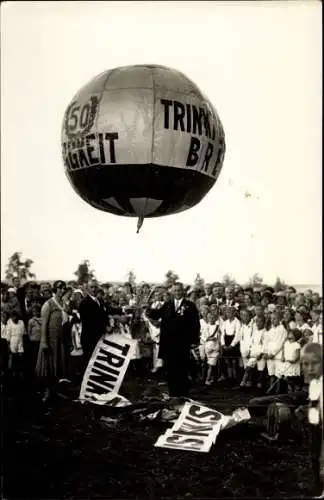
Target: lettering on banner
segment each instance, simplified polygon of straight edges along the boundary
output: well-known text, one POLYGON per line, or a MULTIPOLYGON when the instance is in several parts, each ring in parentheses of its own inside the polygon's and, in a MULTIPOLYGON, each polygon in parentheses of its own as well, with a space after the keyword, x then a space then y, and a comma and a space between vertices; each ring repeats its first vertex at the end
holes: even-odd
POLYGON ((88 365, 81 387, 80 398, 91 399, 93 394, 102 395, 111 392, 117 393, 126 372, 130 360, 132 343, 125 339, 119 336, 110 336, 110 338, 104 338, 100 340, 88 365))
POLYGON ((186 402, 178 419, 170 430, 160 437, 154 446, 195 451, 207 452, 214 443, 221 428, 221 423, 225 416, 217 411, 197 404, 193 404, 186 402))

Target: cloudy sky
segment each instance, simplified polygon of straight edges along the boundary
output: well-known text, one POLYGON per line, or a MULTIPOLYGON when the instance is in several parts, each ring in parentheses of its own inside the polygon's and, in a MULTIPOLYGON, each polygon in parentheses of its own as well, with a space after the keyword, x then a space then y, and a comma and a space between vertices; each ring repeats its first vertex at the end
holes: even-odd
POLYGON ((322 124, 321 3, 306 1, 275 2, 6 2, 1 5, 1 244, 2 276, 9 257, 15 250, 34 260, 34 271, 39 279, 71 278, 80 260, 89 259, 100 280, 123 280, 128 270, 133 269, 140 280, 160 280, 168 269, 174 269, 184 281, 191 281, 198 272, 210 282, 230 273, 242 283, 256 272, 272 283, 278 275, 290 283, 320 284, 321 280, 322 242, 321 225, 321 150, 322 124), (218 111, 225 129, 227 149, 224 165, 217 183, 197 207, 178 215, 145 221, 140 233, 136 235, 136 220, 103 213, 89 206, 75 194, 65 176, 61 157, 60 134, 63 115, 74 94, 94 76, 110 68, 141 63, 153 63, 169 66, 183 72, 205 92, 218 111))

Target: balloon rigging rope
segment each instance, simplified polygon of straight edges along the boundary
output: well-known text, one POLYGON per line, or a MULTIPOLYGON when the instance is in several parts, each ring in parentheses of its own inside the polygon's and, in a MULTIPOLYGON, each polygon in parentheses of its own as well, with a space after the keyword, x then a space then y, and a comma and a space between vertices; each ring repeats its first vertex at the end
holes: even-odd
POLYGON ((146 210, 148 203, 148 198, 146 198, 146 201, 141 215, 139 216, 137 226, 137 234, 138 234, 143 224, 146 210))

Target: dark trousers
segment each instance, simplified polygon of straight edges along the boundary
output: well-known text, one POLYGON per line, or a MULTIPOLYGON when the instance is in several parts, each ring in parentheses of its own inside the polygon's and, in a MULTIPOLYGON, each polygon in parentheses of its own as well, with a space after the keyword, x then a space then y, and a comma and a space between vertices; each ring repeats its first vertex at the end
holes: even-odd
POLYGON ((6 374, 8 370, 9 358, 9 348, 7 340, 1 338, 0 362, 1 368, 1 372, 4 374, 6 374))
POLYGON ((83 355, 83 371, 85 371, 87 367, 97 343, 83 341, 82 345, 83 355))
POLYGON ((169 397, 187 397, 189 390, 189 380, 190 360, 190 356, 189 352, 183 354, 180 356, 170 356, 165 359, 165 369, 169 392, 169 397))
POLYGON ((322 481, 320 477, 320 458, 322 442, 323 438, 322 433, 322 429, 321 425, 310 425, 311 443, 311 458, 312 464, 313 474, 315 485, 315 495, 319 495, 322 493, 324 486, 322 481))
POLYGON ((25 368, 26 372, 25 375, 28 382, 29 383, 34 385, 36 382, 36 374, 35 372, 37 361, 39 350, 40 342, 38 341, 29 341, 28 346, 27 344, 27 349, 24 354, 25 356, 25 368))

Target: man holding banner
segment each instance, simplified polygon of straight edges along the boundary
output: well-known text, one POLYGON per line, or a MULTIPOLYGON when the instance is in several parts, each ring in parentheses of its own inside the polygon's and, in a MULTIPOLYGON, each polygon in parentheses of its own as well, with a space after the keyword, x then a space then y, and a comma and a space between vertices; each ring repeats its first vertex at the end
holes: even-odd
POLYGON ((148 317, 156 320, 161 319, 159 356, 164 362, 170 397, 184 397, 188 396, 189 386, 190 350, 195 348, 199 345, 200 331, 200 325, 199 314, 195 304, 184 298, 184 286, 180 283, 175 283, 173 290, 173 298, 168 301, 159 309, 147 309, 146 313, 148 317))

